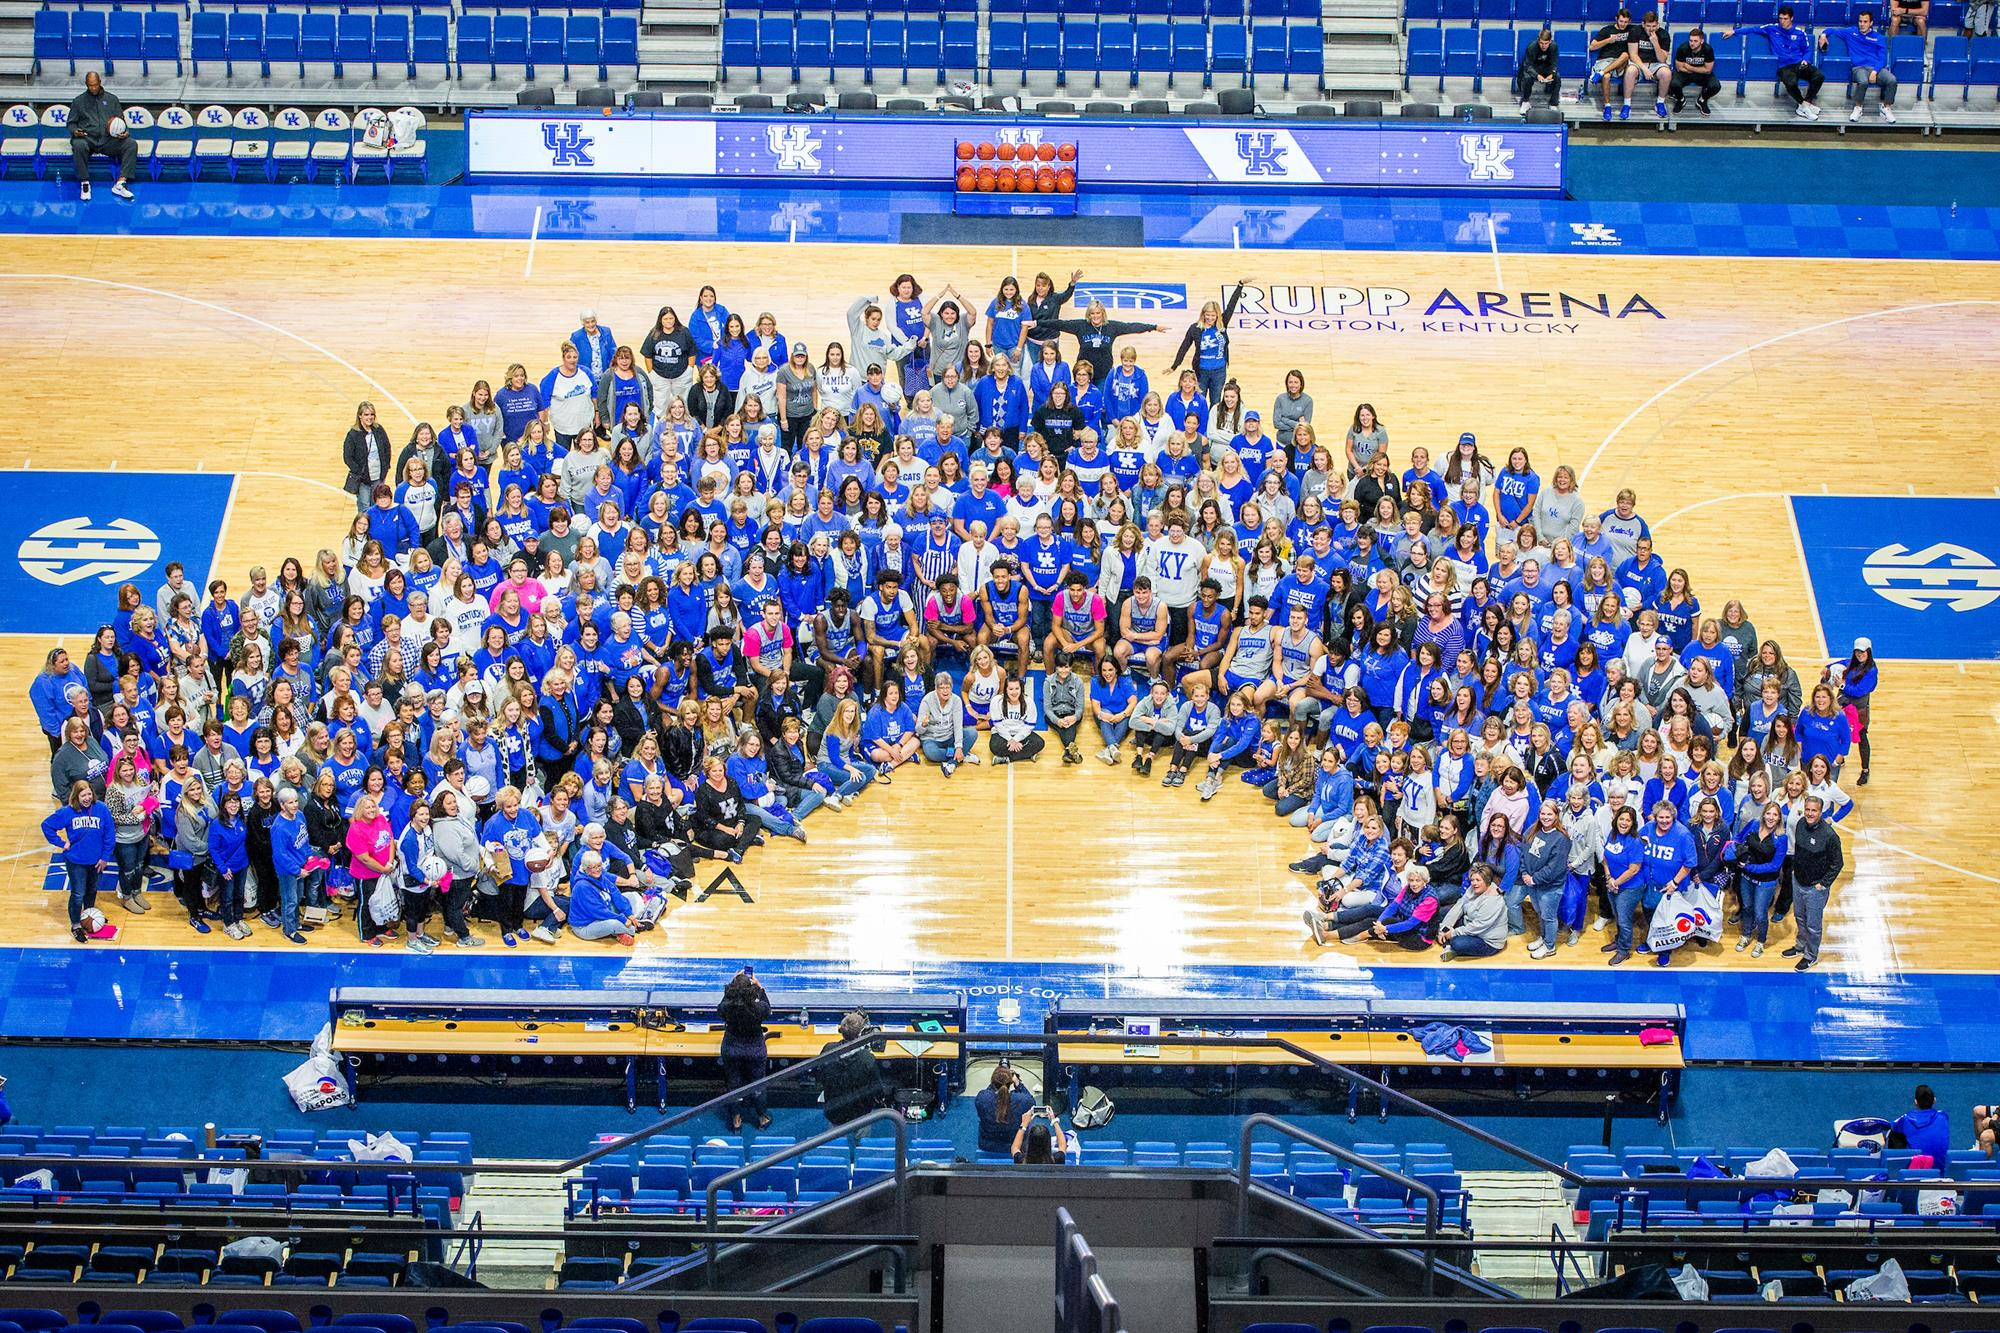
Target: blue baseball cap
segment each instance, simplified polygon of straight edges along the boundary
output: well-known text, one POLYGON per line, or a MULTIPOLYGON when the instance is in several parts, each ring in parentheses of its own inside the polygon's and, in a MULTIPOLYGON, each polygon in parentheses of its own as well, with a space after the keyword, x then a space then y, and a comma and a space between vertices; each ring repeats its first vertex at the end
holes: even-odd
POLYGON ((1476 444, 1476 436, 1471 432, 1466 432, 1461 434, 1459 440, 1459 444, 1463 445, 1468 444, 1476 444))

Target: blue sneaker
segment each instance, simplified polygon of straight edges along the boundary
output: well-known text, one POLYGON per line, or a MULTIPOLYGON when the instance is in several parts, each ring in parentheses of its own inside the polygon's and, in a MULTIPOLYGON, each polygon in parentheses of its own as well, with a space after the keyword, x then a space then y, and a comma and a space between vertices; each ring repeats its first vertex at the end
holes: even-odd
POLYGON ((1618 117, 1620 121, 1629 121, 1631 110, 1630 104, 1627 103, 1621 106, 1618 117))
POLYGON ((211 933, 211 927, 203 920, 198 917, 190 917, 190 928, 201 935, 211 933))
POLYGON ((1656 99, 1654 110, 1656 117, 1663 120, 1667 117, 1667 105, 1664 99, 1656 99))
POLYGON ((1609 122, 1613 116, 1613 109, 1607 98, 1602 107, 1602 117, 1605 122, 1609 122))

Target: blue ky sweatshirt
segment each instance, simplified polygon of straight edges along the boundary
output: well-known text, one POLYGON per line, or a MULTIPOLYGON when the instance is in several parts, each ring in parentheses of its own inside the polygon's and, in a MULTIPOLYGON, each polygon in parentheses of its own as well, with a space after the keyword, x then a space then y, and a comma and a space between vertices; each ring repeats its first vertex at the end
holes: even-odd
POLYGON ((114 854, 115 828, 107 806, 99 802, 79 811, 64 804, 42 822, 43 833, 51 846, 59 846, 58 832, 66 831, 70 843, 63 856, 66 864, 97 865, 110 861, 114 854))
POLYGON ((1738 31, 1756 33, 1767 38, 1780 67, 1809 62, 1811 51, 1811 43, 1804 29, 1794 26, 1789 28, 1773 23, 1740 28, 1738 31))
POLYGON ((1843 39, 1853 67, 1863 69, 1882 70, 1888 63, 1885 37, 1880 31, 1872 28, 1866 32, 1852 26, 1821 29, 1824 34, 1843 39))
POLYGON ((1676 874, 1684 870, 1691 874, 1698 862, 1692 836, 1683 825, 1676 823, 1663 835, 1650 820, 1643 833, 1645 867, 1642 873, 1649 890, 1654 893, 1664 890, 1676 874))
POLYGON ((1246 713, 1240 716, 1226 714, 1210 744, 1209 759, 1225 763, 1244 753, 1257 742, 1261 728, 1259 719, 1246 713))

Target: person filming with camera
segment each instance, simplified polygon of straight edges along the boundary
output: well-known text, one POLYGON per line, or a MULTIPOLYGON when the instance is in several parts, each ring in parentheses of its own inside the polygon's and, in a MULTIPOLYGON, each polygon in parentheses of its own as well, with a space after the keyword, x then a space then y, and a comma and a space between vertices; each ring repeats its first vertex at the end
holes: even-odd
POLYGON ((1012 1146, 1012 1158, 1018 1164, 1067 1164, 1070 1160, 1071 1141, 1066 1135, 1054 1110, 1045 1106, 1033 1106, 1022 1115, 1012 1146))
POLYGON ((976 1095, 975 1104, 978 1121, 978 1151, 985 1154, 1010 1154, 1018 1148, 1018 1128, 1035 1105, 1035 1098, 1022 1086, 1019 1076, 1010 1064, 1003 1061, 994 1071, 988 1087, 976 1095))

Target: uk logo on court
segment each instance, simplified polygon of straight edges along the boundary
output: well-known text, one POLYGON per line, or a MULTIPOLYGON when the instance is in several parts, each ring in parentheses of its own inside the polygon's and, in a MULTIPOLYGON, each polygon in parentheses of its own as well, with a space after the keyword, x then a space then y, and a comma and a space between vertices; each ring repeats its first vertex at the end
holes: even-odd
POLYGON ((1791 503, 1814 604, 1831 655, 1844 655, 1856 637, 1870 637, 1878 657, 1954 661, 2000 659, 2000 529, 2000 498, 1829 496, 1792 496, 1791 503))
POLYGON ((1274 131, 1238 132, 1235 137, 1237 155, 1243 165, 1243 174, 1247 177, 1280 176, 1287 174, 1284 158, 1286 146, 1274 131))
POLYGON ((112 588, 127 582, 139 585, 148 599, 163 579, 165 562, 180 560, 194 586, 204 586, 214 562, 234 480, 227 474, 188 473, 67 472, 30 470, 0 474, 9 503, 0 510, 0 550, 14 553, 12 560, 0 560, 0 633, 87 634, 108 618, 112 588))
POLYGON ((160 556, 161 544, 155 531, 130 519, 117 518, 100 525, 89 517, 77 516, 52 522, 36 530, 16 551, 21 568, 31 577, 60 588, 92 577, 107 586, 130 580, 150 569, 160 556))

